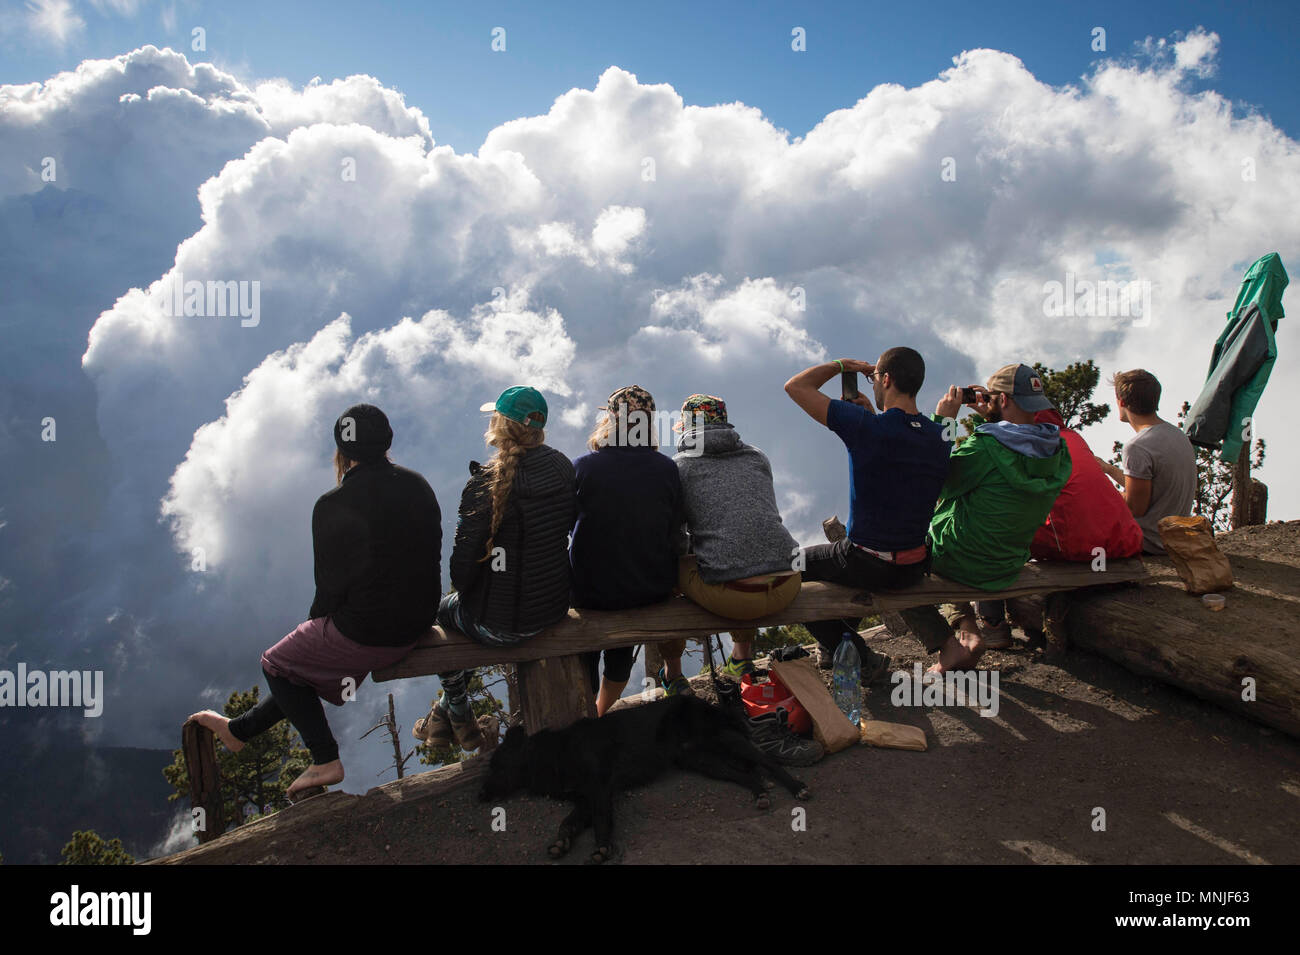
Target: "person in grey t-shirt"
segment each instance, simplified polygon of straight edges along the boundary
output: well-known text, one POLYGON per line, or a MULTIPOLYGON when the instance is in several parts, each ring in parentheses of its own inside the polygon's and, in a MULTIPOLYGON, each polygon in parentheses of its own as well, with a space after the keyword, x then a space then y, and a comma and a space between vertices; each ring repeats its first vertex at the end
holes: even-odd
POLYGON ((1169 515, 1184 516, 1190 514, 1196 499, 1197 483, 1196 452, 1183 431, 1156 415, 1162 386, 1154 376, 1142 369, 1118 373, 1113 379, 1120 418, 1134 428, 1136 435, 1123 446, 1121 469, 1098 458, 1105 472, 1123 488, 1125 500, 1144 534, 1143 553, 1162 554, 1164 550, 1157 526, 1160 519, 1169 515))

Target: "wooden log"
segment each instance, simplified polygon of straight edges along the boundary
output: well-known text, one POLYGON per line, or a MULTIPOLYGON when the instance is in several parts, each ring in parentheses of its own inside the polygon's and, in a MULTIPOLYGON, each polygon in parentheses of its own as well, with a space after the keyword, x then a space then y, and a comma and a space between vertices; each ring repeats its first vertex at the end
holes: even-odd
POLYGON ((377 819, 397 807, 437 799, 456 789, 481 783, 489 764, 487 756, 475 756, 453 765, 414 775, 373 788, 362 796, 335 790, 236 828, 210 842, 145 864, 195 864, 218 865, 249 860, 249 853, 255 850, 258 862, 274 863, 282 861, 282 854, 300 858, 304 840, 319 845, 321 828, 327 823, 345 820, 348 826, 377 819))
POLYGON ((225 829, 220 777, 215 750, 215 739, 212 731, 192 720, 187 720, 183 726, 182 737, 182 750, 186 764, 190 787, 191 809, 201 811, 194 817, 195 829, 200 844, 207 843, 222 833, 225 829))
MULTIPOLYGON (((660 641, 676 637, 703 638, 710 634, 732 630, 739 623, 714 614, 681 596, 657 604, 629 611, 570 610, 567 619, 521 645, 501 648, 485 647, 456 632, 434 627, 401 662, 373 673, 376 682, 433 674, 440 671, 566 656, 594 650, 660 641)), ((785 610, 742 624, 754 628, 843 617, 860 618, 871 614, 929 604, 1006 598, 1148 579, 1146 569, 1139 558, 1110 561, 1105 571, 1093 572, 1090 563, 1029 563, 1010 587, 998 592, 979 591, 933 575, 905 591, 872 594, 832 583, 806 582, 797 597, 785 610)))
POLYGON ((561 729, 582 718, 596 716, 594 698, 582 658, 576 654, 523 662, 518 665, 520 707, 526 732, 532 734, 544 729, 561 729))
POLYGON ((1007 617, 1014 627, 1019 627, 1026 636, 1030 649, 1043 649, 1049 658, 1058 657, 1066 651, 1066 645, 1064 624, 1071 592, 1059 591, 1047 594, 1013 598, 1007 601, 1007 617))
POLYGON ((1063 655, 1068 649, 1068 615, 1072 600, 1072 592, 1056 592, 1046 596, 1043 618, 1048 655, 1051 657, 1063 655))
MULTIPOLYGON (((1226 636, 1220 627, 1208 625, 1208 613, 1199 602, 1172 585, 1082 592, 1071 594, 1068 629, 1070 644, 1091 649, 1139 673, 1167 682, 1222 707, 1300 737, 1300 659, 1296 655, 1292 635, 1259 628, 1226 636), (1254 700, 1243 699, 1244 679, 1253 680, 1254 700)), ((1228 615, 1237 605, 1251 600, 1266 601, 1239 588, 1228 593, 1228 615)))

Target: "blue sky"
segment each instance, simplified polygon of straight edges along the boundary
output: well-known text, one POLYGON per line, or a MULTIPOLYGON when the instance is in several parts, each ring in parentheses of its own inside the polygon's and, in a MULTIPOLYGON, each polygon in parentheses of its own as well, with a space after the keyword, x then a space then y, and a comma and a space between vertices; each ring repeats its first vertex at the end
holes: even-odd
POLYGON ((1077 82, 1099 57, 1127 57, 1145 37, 1166 37, 1201 26, 1221 36, 1218 73, 1209 83, 1240 107, 1255 107, 1295 139, 1300 133, 1300 72, 1294 52, 1300 40, 1300 20, 1293 3, 1098 3, 1058 5, 1030 3, 899 3, 825 4, 656 2, 652 4, 570 3, 378 3, 366 5, 302 2, 163 3, 101 0, 105 9, 81 2, 68 8, 85 23, 61 46, 31 35, 14 19, 23 15, 24 3, 8 3, 0 66, 0 83, 37 82, 90 58, 110 57, 149 43, 177 48, 193 61, 211 61, 246 80, 282 76, 299 86, 318 74, 326 81, 358 72, 373 75, 427 113, 437 142, 473 153, 494 125, 521 116, 545 113, 556 95, 576 86, 589 89, 606 66, 619 64, 645 83, 670 82, 689 105, 744 101, 796 136, 804 134, 831 110, 850 106, 881 82, 915 85, 934 78, 961 50, 988 47, 1014 53, 1039 80, 1057 85, 1077 82), (789 48, 794 25, 807 29, 807 52, 797 55, 789 48), (206 31, 206 52, 191 50, 191 29, 199 25, 206 31), (506 52, 491 51, 491 30, 506 29, 506 52), (1092 51, 1092 29, 1106 28, 1106 53, 1092 51), (137 7, 130 17, 113 12, 113 3, 137 7))

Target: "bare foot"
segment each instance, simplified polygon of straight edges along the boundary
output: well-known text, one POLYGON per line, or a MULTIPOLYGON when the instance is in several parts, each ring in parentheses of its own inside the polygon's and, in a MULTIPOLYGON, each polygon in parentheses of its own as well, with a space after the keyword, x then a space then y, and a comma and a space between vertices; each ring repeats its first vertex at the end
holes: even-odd
POLYGON ((973 654, 978 656, 984 641, 984 635, 974 617, 966 616, 959 621, 955 634, 960 645, 973 654))
POLYGON ((230 732, 229 727, 230 719, 212 710, 205 710, 191 715, 189 719, 194 721, 213 732, 222 743, 226 749, 233 753, 238 752, 244 748, 245 742, 238 739, 230 732))
POLYGON ((962 637, 973 636, 959 632, 950 636, 939 652, 939 662, 929 668, 928 673, 941 674, 951 671, 973 669, 984 651, 979 643, 979 634, 974 634, 974 646, 962 637))
POLYGON ((312 764, 289 786, 286 795, 291 797, 301 790, 341 783, 345 777, 344 771, 341 761, 337 759, 328 763, 320 765, 312 764))

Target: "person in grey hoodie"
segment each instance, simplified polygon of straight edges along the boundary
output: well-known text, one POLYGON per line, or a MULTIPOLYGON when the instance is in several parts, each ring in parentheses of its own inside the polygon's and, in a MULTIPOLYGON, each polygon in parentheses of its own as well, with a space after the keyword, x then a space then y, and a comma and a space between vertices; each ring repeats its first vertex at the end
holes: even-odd
MULTIPOLYGON (((690 599, 716 614, 738 620, 753 620, 781 610, 795 600, 801 585, 801 574, 793 569, 800 548, 783 524, 776 502, 770 463, 763 451, 744 443, 728 420, 725 403, 716 396, 698 394, 688 397, 682 407, 682 420, 676 427, 682 434, 675 459, 680 475, 690 550, 679 566, 679 589, 690 599)), ((753 671, 752 646, 756 629, 732 629, 733 649, 722 672, 735 679, 753 671)), ((680 658, 686 640, 661 643, 665 666, 659 675, 670 693, 688 690, 689 685, 680 675, 680 658)))

